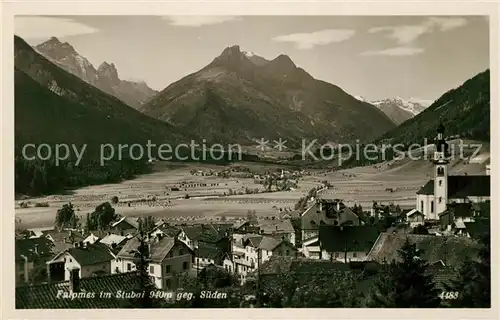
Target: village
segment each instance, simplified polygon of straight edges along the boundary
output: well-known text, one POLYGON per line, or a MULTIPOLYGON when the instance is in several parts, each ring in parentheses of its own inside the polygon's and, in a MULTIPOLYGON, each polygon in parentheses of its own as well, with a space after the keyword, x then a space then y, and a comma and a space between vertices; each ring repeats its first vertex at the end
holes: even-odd
MULTIPOLYGON (((432 162, 433 178, 416 191, 414 206, 404 209, 393 203, 383 205, 373 199, 371 208, 363 208, 359 203, 349 207, 342 199, 335 198, 335 191, 327 180, 314 187, 291 208, 271 217, 257 215, 252 209, 243 217, 225 217, 217 219, 179 219, 149 216, 136 217, 120 216, 117 198, 98 206, 87 218, 82 228, 75 228, 75 212, 72 203, 65 204, 57 213, 55 227, 51 230, 18 230, 16 237, 16 303, 18 308, 50 308, 71 307, 73 303, 81 307, 90 307, 97 303, 101 307, 114 307, 119 299, 57 299, 64 291, 72 293, 126 291, 143 267, 156 291, 183 293, 200 286, 221 291, 226 298, 231 287, 246 288, 245 294, 238 297, 241 306, 264 303, 261 292, 266 292, 266 287, 282 275, 298 274, 306 278, 322 270, 331 280, 360 272, 362 281, 371 281, 370 275, 388 263, 398 259, 398 253, 408 240, 424 252, 422 257, 428 263, 430 275, 443 296, 450 280, 455 277, 457 269, 468 259, 475 259, 481 237, 490 233, 490 188, 489 163, 485 167, 486 175, 452 175, 448 173, 447 146, 441 131, 438 138, 432 162)), ((280 173, 252 177, 272 186, 286 180, 285 171, 280 173)), ((190 183, 186 182, 170 189, 172 193, 190 187, 190 183)), ((292 177, 300 174, 286 172, 292 177)), ((202 174, 193 170, 192 175, 202 174)))

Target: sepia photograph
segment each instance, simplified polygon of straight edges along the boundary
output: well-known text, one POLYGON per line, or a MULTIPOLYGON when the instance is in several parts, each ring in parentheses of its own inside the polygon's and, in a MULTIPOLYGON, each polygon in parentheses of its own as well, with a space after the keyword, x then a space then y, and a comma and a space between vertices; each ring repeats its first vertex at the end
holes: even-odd
POLYGON ((15 284, 15 309, 308 308, 338 308, 483 309, 492 307, 491 232, 491 177, 490 82, 491 18, 486 15, 143 15, 24 15, 13 16, 13 34, 2 41, 13 43, 13 70, 13 187, 14 229, 3 236, 14 238, 13 254, 4 255, 5 263, 15 263, 15 273, 3 277, 15 284))

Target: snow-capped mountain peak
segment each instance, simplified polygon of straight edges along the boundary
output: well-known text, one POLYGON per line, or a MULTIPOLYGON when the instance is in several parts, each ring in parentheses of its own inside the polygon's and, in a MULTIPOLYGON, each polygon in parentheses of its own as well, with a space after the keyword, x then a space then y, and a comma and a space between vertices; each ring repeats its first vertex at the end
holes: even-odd
POLYGON ((426 100, 410 98, 411 99, 405 99, 401 97, 397 97, 393 98, 388 98, 380 100, 370 102, 375 106, 380 107, 384 105, 392 104, 404 110, 409 112, 414 115, 416 115, 426 109, 432 102, 426 100))

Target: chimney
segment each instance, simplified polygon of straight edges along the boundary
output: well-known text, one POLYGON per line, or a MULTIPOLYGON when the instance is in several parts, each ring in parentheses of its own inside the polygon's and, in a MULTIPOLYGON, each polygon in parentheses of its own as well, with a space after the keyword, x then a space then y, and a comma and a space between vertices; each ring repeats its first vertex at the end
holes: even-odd
POLYGON ((81 271, 77 268, 74 268, 70 270, 70 277, 69 286, 70 292, 74 292, 76 293, 80 291, 80 280, 79 271, 81 271))
POLYGON ((35 244, 34 249, 34 253, 37 254, 38 254, 38 249, 39 245, 37 244, 35 244))

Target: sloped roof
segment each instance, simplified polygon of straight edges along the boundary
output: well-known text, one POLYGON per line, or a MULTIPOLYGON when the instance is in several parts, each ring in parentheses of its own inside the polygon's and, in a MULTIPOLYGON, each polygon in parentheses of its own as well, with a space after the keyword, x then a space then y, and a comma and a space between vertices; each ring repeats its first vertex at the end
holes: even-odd
POLYGON ((405 214, 407 215, 405 216, 410 217, 414 215, 423 215, 420 211, 416 209, 413 209, 405 214))
POLYGON ((206 258, 212 260, 214 260, 214 263, 218 265, 221 264, 224 257, 224 253, 220 248, 215 245, 207 243, 200 243, 197 249, 195 249, 195 255, 200 258, 206 258))
POLYGON ((45 256, 49 257, 53 255, 54 244, 47 238, 41 237, 42 238, 21 239, 15 240, 15 250, 16 260, 25 259, 21 256, 27 257, 28 261, 33 261, 40 257, 45 256))
POLYGON ((293 233, 295 232, 292 224, 289 220, 274 220, 268 221, 263 220, 259 221, 259 227, 261 232, 265 234, 280 233, 293 233))
MULTIPOLYGON (((177 244, 179 244, 186 248, 189 251, 193 252, 189 247, 182 242, 170 237, 165 237, 158 241, 154 240, 149 242, 149 248, 150 250, 149 257, 152 261, 159 262, 165 259, 167 255, 173 247, 177 244)), ((135 255, 134 250, 137 250, 140 244, 140 240, 136 237, 132 237, 122 248, 117 255, 117 257, 125 259, 134 259, 135 255)))
POLYGON ((477 256, 478 244, 474 241, 465 237, 454 237, 427 235, 388 233, 381 233, 373 247, 366 258, 367 261, 385 262, 389 262, 393 260, 399 260, 398 250, 400 250, 408 237, 411 243, 416 243, 419 250, 422 250, 422 258, 428 262, 433 263, 439 260, 443 260, 447 266, 457 266, 461 264, 465 257, 476 258, 477 256))
POLYGON ((261 249, 271 251, 275 249, 283 240, 279 240, 275 238, 269 237, 263 237, 259 244, 259 247, 257 248, 261 249))
POLYGON ((115 293, 119 290, 127 291, 131 291, 135 289, 135 283, 136 275, 133 271, 132 273, 124 273, 94 277, 80 279, 80 287, 82 292, 96 292, 96 298, 71 299, 57 298, 57 294, 59 290, 69 293, 69 281, 55 282, 37 285, 16 287, 15 294, 16 308, 21 309, 65 309, 84 308, 88 309, 95 308, 120 308, 124 299, 112 298, 108 298, 104 299, 98 296, 98 292, 108 292, 115 293))
POLYGON ((138 225, 138 220, 137 218, 129 217, 122 217, 121 219, 115 222, 110 226, 115 227, 116 227, 120 225, 122 223, 127 223, 132 227, 136 229, 138 228, 139 224, 138 225))
POLYGON ((67 249, 67 251, 79 264, 83 266, 92 265, 109 261, 113 260, 114 258, 109 249, 106 245, 99 243, 92 244, 87 244, 87 246, 67 249))
POLYGON ((127 239, 125 236, 115 235, 117 234, 110 234, 99 240, 99 244, 100 243, 110 246, 114 243, 117 244, 119 244, 127 239))
POLYGON ((350 252, 354 251, 363 252, 368 252, 372 247, 379 235, 379 233, 376 226, 367 226, 320 226, 319 231, 319 239, 322 250, 326 250, 328 252, 342 252, 346 250, 350 252))
MULTIPOLYGON (((317 202, 312 205, 312 206, 305 210, 301 217, 301 222, 302 230, 318 230, 319 226, 322 225, 322 221, 327 219, 324 212, 319 210, 319 203, 317 202)), ((338 215, 339 225, 346 225, 350 223, 359 223, 360 218, 347 206, 343 202, 339 202, 340 210, 337 211, 338 215)))
MULTIPOLYGON (((469 196, 490 196, 490 176, 486 175, 462 175, 458 176, 448 176, 448 198, 452 199, 455 198, 465 198, 469 196)), ((434 180, 429 180, 416 194, 430 195, 434 195, 434 180)))
POLYGON ((73 247, 74 243, 83 241, 85 238, 80 232, 72 230, 60 230, 62 231, 54 230, 45 230, 41 232, 45 238, 49 236, 53 239, 54 247, 54 252, 58 253, 63 251, 69 248, 73 247))
POLYGON ((156 229, 161 231, 166 235, 170 237, 176 237, 181 231, 181 229, 179 227, 173 226, 167 224, 163 224, 162 226, 156 228, 156 229))

